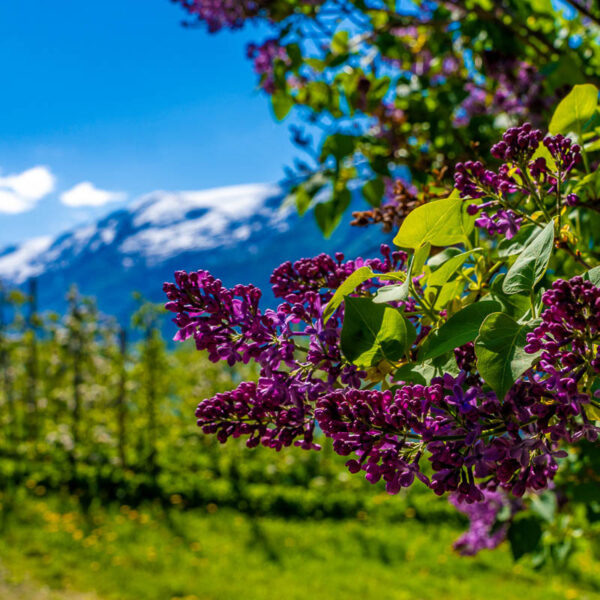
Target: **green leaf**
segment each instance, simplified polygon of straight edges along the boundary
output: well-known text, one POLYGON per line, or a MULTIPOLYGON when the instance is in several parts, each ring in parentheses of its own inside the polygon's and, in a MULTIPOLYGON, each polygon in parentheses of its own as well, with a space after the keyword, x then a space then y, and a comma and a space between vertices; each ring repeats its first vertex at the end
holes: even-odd
POLYGON ((547 491, 539 495, 532 497, 531 504, 531 510, 541 518, 549 523, 552 523, 556 515, 557 503, 557 498, 555 492, 547 491))
POLYGON ((584 146, 586 152, 594 152, 598 150, 600 150, 600 139, 598 139, 591 142, 589 143, 584 146))
POLYGON ((373 302, 377 304, 383 304, 393 302, 405 301, 409 295, 409 287, 405 284, 400 285, 392 285, 383 287, 379 289, 373 299, 373 302))
POLYGON ((301 216, 309 209, 315 197, 327 184, 328 180, 322 171, 317 171, 306 180, 291 190, 290 194, 285 199, 284 204, 295 203, 297 210, 301 216))
POLYGON ((593 268, 588 271, 583 275, 584 279, 591 281, 595 286, 600 287, 600 266, 596 266, 598 267, 593 268))
POLYGON ((427 286, 443 286, 457 271, 467 260, 472 252, 481 252, 481 249, 475 249, 475 250, 462 253, 455 256, 446 261, 444 264, 430 274, 427 278, 427 286))
POLYGON ((588 419, 596 421, 600 421, 600 409, 594 405, 590 404, 585 407, 586 417, 587 415, 588 419))
POLYGON ((487 316, 501 310, 500 302, 484 300, 467 306, 455 314, 437 330, 430 333, 424 341, 419 352, 419 360, 426 360, 440 356, 451 350, 474 340, 477 336, 480 328, 487 316))
POLYGON ((502 289, 507 294, 515 294, 521 292, 530 292, 545 273, 553 249, 554 239, 554 223, 552 220, 538 235, 525 246, 522 252, 509 270, 503 282, 502 289))
POLYGON ((315 205, 315 217, 318 224, 325 237, 329 237, 333 232, 340 222, 343 214, 350 204, 351 200, 350 192, 346 188, 338 193, 330 200, 326 202, 315 205))
POLYGON ((551 0, 531 0, 532 9, 537 12, 543 13, 547 15, 549 14, 553 14, 553 8, 551 0))
POLYGON ((301 66, 303 61, 302 51, 298 43, 292 43, 285 46, 286 53, 291 61, 291 65, 293 68, 297 68, 301 66))
POLYGON ((345 313, 341 336, 341 348, 344 355, 350 362, 362 368, 366 368, 377 364, 383 360, 391 362, 397 361, 410 349, 416 338, 416 331, 414 327, 403 315, 399 310, 388 306, 375 304, 368 298, 356 298, 348 296, 345 299, 345 313))
POLYGON ((369 266, 363 266, 352 273, 339 287, 323 311, 323 322, 326 323, 331 316, 344 300, 344 297, 352 293, 359 285, 372 278, 377 278, 385 280, 396 280, 405 281, 406 275, 402 272, 380 273, 374 273, 369 266))
POLYGON ((296 206, 297 211, 301 217, 309 208, 311 204, 313 199, 307 191, 304 186, 299 186, 293 194, 293 196, 296 206))
POLYGON ((468 215, 464 209, 465 204, 455 191, 450 197, 428 203, 418 207, 410 212, 402 224, 399 231, 394 240, 395 245, 406 248, 417 248, 426 242, 430 243, 434 246, 450 246, 464 241, 473 228, 474 218, 468 215))
POLYGON ((340 30, 334 34, 331 43, 331 51, 335 54, 342 54, 348 52, 349 40, 349 32, 344 30, 340 30))
POLYGON ((479 335, 475 341, 475 351, 477 358, 477 365, 480 375, 496 394, 501 402, 517 379, 537 361, 539 354, 527 354, 524 350, 527 334, 535 328, 535 323, 527 323, 521 324, 508 315, 498 312, 490 315, 485 319, 480 328, 479 335))
POLYGON ((428 262, 428 267, 433 271, 442 266, 445 262, 458 255, 462 253, 460 249, 455 247, 449 247, 441 251, 430 258, 428 262))
POLYGON ((428 385, 434 377, 440 377, 447 373, 458 377, 459 371, 453 352, 445 356, 440 356, 433 360, 429 360, 422 363, 408 363, 399 368, 394 374, 394 381, 402 381, 406 383, 414 383, 424 385, 428 385))
POLYGON ((549 131, 552 135, 560 133, 565 135, 571 132, 576 132, 580 137, 584 126, 593 115, 598 103, 598 90, 593 84, 584 84, 574 86, 570 93, 559 103, 554 113, 549 126, 549 131))
POLYGON ((517 234, 510 239, 503 239, 498 245, 498 256, 501 258, 506 258, 510 256, 516 255, 521 253, 528 243, 532 241, 541 232, 540 228, 534 225, 526 225, 521 227, 517 234))
MULTIPOLYGON (((429 256, 431 249, 431 244, 428 242, 424 242, 415 252, 411 268, 409 269, 410 273, 410 277, 414 278, 422 274, 424 267, 426 261, 429 256)), ((406 281, 409 281, 408 276, 406 281)))
POLYGON ((539 548, 543 532, 540 520, 536 517, 525 514, 521 514, 514 519, 509 528, 507 536, 510 544, 511 550, 514 560, 517 560, 527 554, 534 552, 539 548))
POLYGON ((519 320, 531 307, 531 301, 529 296, 518 294, 509 295, 502 292, 502 287, 506 274, 501 272, 493 279, 490 289, 490 297, 495 300, 501 303, 502 307, 502 311, 519 320))
POLYGON ((365 281, 373 277, 374 273, 370 267, 363 266, 352 273, 341 285, 337 290, 323 311, 323 322, 326 323, 331 316, 344 300, 344 297, 349 295, 351 293, 361 284, 365 281))
POLYGON ((293 98, 282 92, 278 92, 273 94, 271 98, 274 114, 277 120, 281 121, 286 117, 292 108, 294 104, 293 98))
POLYGON ((412 278, 422 273, 426 261, 429 255, 431 248, 431 244, 425 243, 419 247, 411 258, 408 267, 405 282, 401 285, 397 285, 387 286, 379 289, 373 299, 374 303, 381 304, 396 301, 403 301, 408 298, 410 291, 410 285, 412 278))
POLYGON ((351 155, 354 152, 356 139, 354 136, 337 133, 327 137, 323 144, 321 154, 321 161, 331 155, 335 157, 338 162, 347 156, 351 155))
POLYGON ((441 287, 434 305, 434 309, 441 310, 453 299, 461 296, 464 290, 466 283, 463 279, 458 278, 449 282, 448 282, 441 287))
POLYGON ((362 189, 363 196, 371 206, 379 207, 385 191, 385 184, 380 176, 365 183, 362 189))
POLYGON ((305 57, 304 62, 314 70, 318 72, 322 72, 325 68, 326 64, 324 60, 310 57, 305 57))

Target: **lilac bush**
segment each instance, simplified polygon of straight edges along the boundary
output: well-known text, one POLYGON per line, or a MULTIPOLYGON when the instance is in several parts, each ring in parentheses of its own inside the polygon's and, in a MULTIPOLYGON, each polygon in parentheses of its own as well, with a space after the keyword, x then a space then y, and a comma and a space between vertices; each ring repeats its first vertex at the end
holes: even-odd
POLYGON ((350 473, 363 473, 370 484, 382 481, 391 495, 420 481, 438 495, 449 494, 460 508, 473 503, 471 532, 457 544, 465 554, 496 546, 509 526, 494 527, 494 516, 506 501, 551 488, 560 465, 578 441, 596 442, 600 431, 600 268, 593 268, 599 258, 593 242, 598 198, 591 183, 599 171, 584 147, 565 134, 574 129, 582 131, 596 110, 598 91, 592 86, 577 86, 557 107, 548 136, 528 123, 508 129, 490 151, 500 166, 485 166, 481 160, 456 164, 454 189, 447 196, 418 205, 404 219, 395 238, 396 252, 383 244, 379 258, 348 260, 341 254, 283 263, 270 278, 274 295, 282 301, 276 309, 260 308, 261 291, 250 285, 225 286, 206 271, 176 273, 175 283, 166 283, 167 309, 176 313, 177 340, 191 339, 215 362, 259 364, 258 382, 242 382, 235 390, 201 401, 196 412, 199 427, 223 441, 243 436, 249 448, 260 444, 278 450, 294 444, 311 451, 320 449, 319 431, 332 440, 334 452, 349 458, 346 464, 350 473), (564 123, 564 134, 557 130, 556 123, 564 123))

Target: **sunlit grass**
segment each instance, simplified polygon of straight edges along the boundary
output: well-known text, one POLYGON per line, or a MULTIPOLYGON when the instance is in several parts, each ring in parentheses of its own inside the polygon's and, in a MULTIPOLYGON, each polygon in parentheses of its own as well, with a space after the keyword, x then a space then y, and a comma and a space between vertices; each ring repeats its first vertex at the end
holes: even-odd
POLYGON ((52 587, 85 591, 96 590, 101 598, 127 600, 213 599, 217 600, 312 599, 380 598, 420 600, 450 598, 479 600, 600 599, 595 563, 578 560, 577 571, 557 573, 549 571, 538 573, 521 564, 514 565, 506 547, 470 559, 457 557, 450 547, 460 531, 453 526, 417 522, 411 519, 392 524, 365 513, 350 521, 289 521, 271 518, 255 518, 212 505, 193 511, 182 511, 175 505, 165 510, 156 504, 137 509, 123 506, 112 509, 92 508, 85 515, 71 499, 35 499, 21 494, 5 512, 0 543, 0 558, 16 580, 27 574, 52 587))

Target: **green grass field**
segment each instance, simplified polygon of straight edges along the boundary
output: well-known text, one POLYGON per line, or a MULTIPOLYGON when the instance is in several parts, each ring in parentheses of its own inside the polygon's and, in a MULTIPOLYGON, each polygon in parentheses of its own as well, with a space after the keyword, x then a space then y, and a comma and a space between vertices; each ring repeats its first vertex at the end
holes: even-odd
POLYGON ((514 564, 506 546, 494 552, 485 552, 474 558, 461 558, 452 551, 452 542, 461 532, 456 526, 417 522, 409 509, 405 521, 392 523, 363 512, 355 520, 320 520, 292 521, 279 518, 254 518, 213 505, 187 512, 178 508, 178 497, 173 498, 174 505, 166 510, 152 504, 137 510, 124 506, 112 508, 91 508, 84 514, 72 500, 55 497, 36 499, 19 491, 17 498, 4 499, 0 553, 5 588, 0 587, 2 598, 91 598, 127 600, 264 600, 273 598, 330 600, 351 598, 413 600, 436 600, 442 598, 469 600, 600 599, 600 571, 585 551, 578 554, 570 570, 535 572, 525 564, 514 564), (43 585, 62 592, 45 595, 33 593, 43 585), (96 592, 93 596, 79 596, 86 592, 96 592))

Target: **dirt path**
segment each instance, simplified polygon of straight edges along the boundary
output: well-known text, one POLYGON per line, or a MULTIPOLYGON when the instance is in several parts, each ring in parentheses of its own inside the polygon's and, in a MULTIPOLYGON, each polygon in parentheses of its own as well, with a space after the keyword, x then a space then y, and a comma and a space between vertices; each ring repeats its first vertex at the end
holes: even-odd
POLYGON ((26 579, 17 583, 11 582, 10 574, 7 569, 0 565, 0 600, 100 600, 99 597, 93 594, 83 594, 67 591, 61 591, 53 590, 30 579, 26 579))

